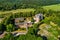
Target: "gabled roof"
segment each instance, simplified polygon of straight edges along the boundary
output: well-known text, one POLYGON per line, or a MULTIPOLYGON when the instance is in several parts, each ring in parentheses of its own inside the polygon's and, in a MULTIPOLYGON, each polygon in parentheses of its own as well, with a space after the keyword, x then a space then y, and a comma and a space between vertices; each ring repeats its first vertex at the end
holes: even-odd
POLYGON ((22 17, 20 18, 15 18, 15 20, 18 20, 23 21, 25 19, 22 17))
POLYGON ((44 14, 40 13, 35 15, 36 17, 43 16, 43 15, 44 14))

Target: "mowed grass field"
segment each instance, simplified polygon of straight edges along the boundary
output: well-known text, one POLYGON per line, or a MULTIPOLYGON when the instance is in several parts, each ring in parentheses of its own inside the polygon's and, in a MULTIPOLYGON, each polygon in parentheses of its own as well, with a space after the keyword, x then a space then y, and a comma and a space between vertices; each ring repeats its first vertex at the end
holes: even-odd
POLYGON ((45 10, 50 10, 50 9, 54 11, 60 11, 60 4, 58 4, 54 5, 44 6, 41 8, 47 9, 45 10))
POLYGON ((19 9, 8 11, 0 11, 0 14, 4 14, 11 13, 15 13, 26 12, 34 12, 36 10, 32 8, 31 9, 29 8, 26 9, 19 9))

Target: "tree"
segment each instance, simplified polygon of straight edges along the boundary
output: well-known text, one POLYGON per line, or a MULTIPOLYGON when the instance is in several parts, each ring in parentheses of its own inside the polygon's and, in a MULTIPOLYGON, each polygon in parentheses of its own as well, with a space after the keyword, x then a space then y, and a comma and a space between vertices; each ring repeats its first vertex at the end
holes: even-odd
POLYGON ((4 25, 6 25, 10 23, 11 23, 12 17, 11 15, 10 15, 6 17, 4 21, 4 25))
POLYGON ((5 40, 14 40, 14 38, 12 34, 10 33, 6 34, 6 36, 2 39, 5 40))
POLYGON ((4 23, 0 23, 0 31, 2 31, 6 30, 5 25, 2 24, 4 23))
POLYGON ((31 21, 32 22, 36 21, 34 20, 32 16, 31 21))
POLYGON ((2 24, 0 22, 0 31, 2 31, 2 24))
POLYGON ((9 32, 14 31, 14 26, 11 24, 10 24, 6 26, 7 31, 9 32))

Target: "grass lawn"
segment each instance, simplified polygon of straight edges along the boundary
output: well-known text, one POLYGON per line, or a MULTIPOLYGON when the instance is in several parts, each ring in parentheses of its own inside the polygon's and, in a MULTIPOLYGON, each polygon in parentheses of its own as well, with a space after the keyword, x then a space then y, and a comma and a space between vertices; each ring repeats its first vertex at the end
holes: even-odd
POLYGON ((55 5, 43 6, 44 9, 49 10, 50 9, 54 11, 60 11, 60 4, 57 4, 55 5))
POLYGON ((16 13, 25 12, 34 12, 36 10, 32 8, 31 9, 29 8, 25 9, 19 9, 8 11, 0 11, 0 14, 12 13, 16 13))

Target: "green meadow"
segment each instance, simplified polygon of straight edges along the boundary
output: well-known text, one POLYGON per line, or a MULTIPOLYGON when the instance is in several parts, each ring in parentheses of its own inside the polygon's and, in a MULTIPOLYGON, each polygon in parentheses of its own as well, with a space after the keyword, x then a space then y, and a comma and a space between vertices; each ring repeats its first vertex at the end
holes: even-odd
POLYGON ((58 4, 54 5, 44 6, 42 7, 47 10, 59 11, 60 11, 60 4, 58 4))
POLYGON ((15 13, 26 12, 34 12, 36 10, 32 8, 31 9, 29 8, 26 9, 19 9, 7 11, 0 11, 0 14, 4 14, 11 13, 15 13))

